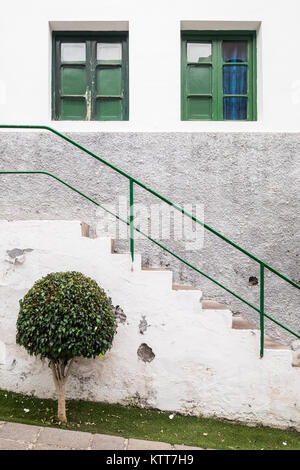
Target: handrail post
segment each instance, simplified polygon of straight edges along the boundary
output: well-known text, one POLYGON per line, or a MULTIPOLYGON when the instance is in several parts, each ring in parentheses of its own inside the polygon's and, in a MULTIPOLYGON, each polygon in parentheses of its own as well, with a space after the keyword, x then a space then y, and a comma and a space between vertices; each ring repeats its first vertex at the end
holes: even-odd
POLYGON ((130 177, 129 181, 130 199, 130 251, 131 255, 132 263, 134 262, 134 224, 133 226, 134 218, 134 205, 133 186, 133 181, 130 177))
POLYGON ((262 358, 264 354, 264 268, 265 268, 263 263, 260 263, 260 357, 262 358))

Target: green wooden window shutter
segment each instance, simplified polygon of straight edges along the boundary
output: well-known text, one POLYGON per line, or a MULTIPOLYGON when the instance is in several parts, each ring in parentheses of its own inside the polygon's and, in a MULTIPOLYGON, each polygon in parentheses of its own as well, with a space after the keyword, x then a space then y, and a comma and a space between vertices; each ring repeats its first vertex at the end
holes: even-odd
POLYGON ((53 33, 53 63, 52 86, 52 118, 56 120, 128 120, 128 33, 103 33, 99 34, 91 33, 60 33, 53 33))
POLYGON ((182 38, 181 109, 182 120, 214 120, 218 121, 229 120, 252 121, 257 119, 256 90, 256 31, 182 31, 182 38))

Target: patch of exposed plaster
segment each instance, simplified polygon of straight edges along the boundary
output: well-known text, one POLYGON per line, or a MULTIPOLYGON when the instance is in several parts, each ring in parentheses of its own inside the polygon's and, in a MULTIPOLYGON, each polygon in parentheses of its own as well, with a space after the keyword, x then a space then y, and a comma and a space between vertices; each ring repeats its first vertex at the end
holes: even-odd
POLYGON ((12 264, 23 264, 25 260, 25 253, 27 252, 31 252, 34 250, 29 248, 25 249, 24 249, 15 248, 11 250, 7 250, 8 258, 7 256, 6 261, 12 264))
POLYGON ((257 277, 253 276, 250 276, 249 279, 248 285, 252 287, 252 286, 256 286, 258 285, 258 281, 257 277))
POLYGON ((137 392, 131 397, 129 397, 125 400, 123 401, 127 404, 126 405, 134 406, 142 408, 146 408, 149 407, 148 398, 148 397, 139 395, 139 392, 137 392))
POLYGON ((155 358, 155 354, 153 352, 152 348, 147 345, 146 343, 142 343, 139 347, 137 351, 137 354, 140 359, 144 362, 150 362, 155 358))
POLYGON ((124 312, 122 308, 118 305, 115 308, 113 305, 113 315, 115 316, 117 324, 121 323, 125 323, 127 318, 127 317, 124 312))
POLYGON ((21 381, 23 381, 27 379, 31 374, 30 372, 22 372, 20 376, 21 381))
POLYGON ((149 325, 148 324, 146 318, 145 314, 144 316, 143 314, 139 324, 139 330, 140 334, 144 334, 144 333, 147 329, 149 325))

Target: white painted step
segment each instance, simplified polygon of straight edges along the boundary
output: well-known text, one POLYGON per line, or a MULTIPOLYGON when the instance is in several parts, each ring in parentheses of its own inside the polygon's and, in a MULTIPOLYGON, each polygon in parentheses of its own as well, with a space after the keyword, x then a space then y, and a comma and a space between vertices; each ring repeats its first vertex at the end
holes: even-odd
POLYGON ((89 251, 89 256, 108 256, 111 252, 111 239, 107 237, 94 239, 90 239, 81 235, 81 223, 78 221, 66 221, 46 220, 40 221, 36 220, 34 221, 18 221, 14 222, 4 221, 0 221, 0 256, 4 254, 9 250, 17 249, 22 250, 32 250, 41 249, 49 250, 53 249, 59 252, 72 255, 83 250, 89 251))

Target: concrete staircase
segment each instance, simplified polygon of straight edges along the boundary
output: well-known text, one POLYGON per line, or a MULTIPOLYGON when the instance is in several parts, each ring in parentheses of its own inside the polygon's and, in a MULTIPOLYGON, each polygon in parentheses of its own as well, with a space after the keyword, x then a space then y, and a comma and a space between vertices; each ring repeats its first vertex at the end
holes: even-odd
MULTIPOLYGON (((260 330, 257 326, 251 323, 241 315, 236 315, 232 317, 232 328, 239 330, 260 330)), ((291 350, 288 346, 281 343, 275 339, 264 334, 264 345, 265 349, 284 349, 291 350)), ((202 303, 202 309, 206 309, 223 310, 229 308, 222 304, 215 301, 204 300, 202 303)), ((298 362, 293 360, 292 365, 297 367, 300 366, 298 362)))
POLYGON ((212 300, 203 300, 200 288, 173 284, 171 270, 153 267, 144 269, 141 264, 141 256, 137 254, 132 265, 129 253, 116 254, 111 238, 89 238, 89 225, 75 221, 0 221, 0 388, 45 397, 56 397, 47 364, 28 355, 25 350, 15 345, 15 326, 19 307, 18 303, 35 281, 50 272, 76 270, 94 278, 106 291, 112 300, 118 324, 118 329, 111 351, 102 359, 90 360, 79 358, 69 382, 67 392, 68 398, 115 402, 197 415, 212 416, 245 422, 300 429, 300 399, 299 395, 300 377, 299 362, 288 347, 269 337, 265 337, 265 357, 259 358, 260 331, 241 316, 233 316, 228 307, 212 300))

